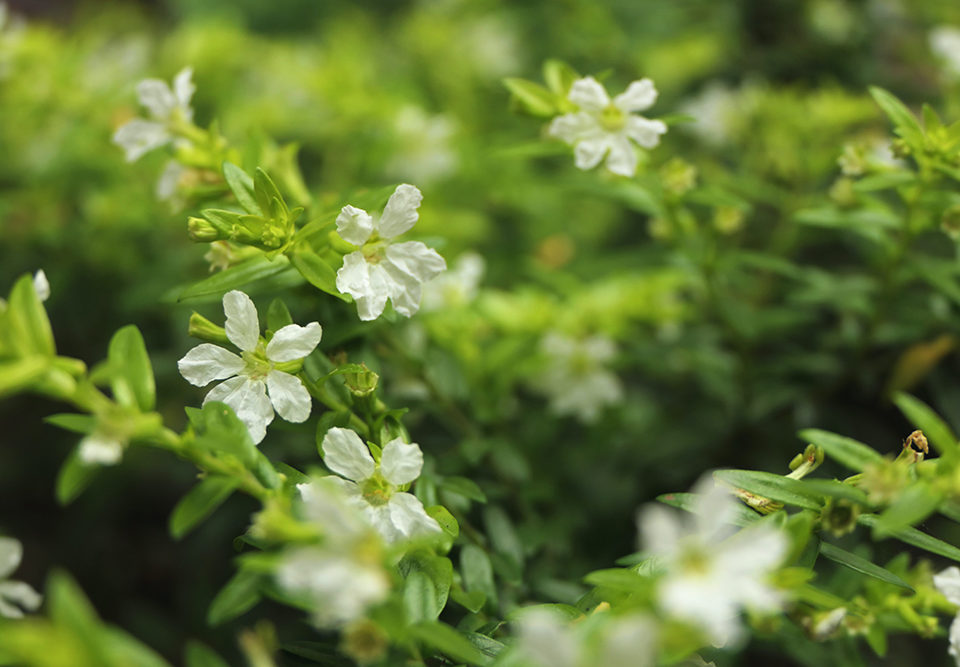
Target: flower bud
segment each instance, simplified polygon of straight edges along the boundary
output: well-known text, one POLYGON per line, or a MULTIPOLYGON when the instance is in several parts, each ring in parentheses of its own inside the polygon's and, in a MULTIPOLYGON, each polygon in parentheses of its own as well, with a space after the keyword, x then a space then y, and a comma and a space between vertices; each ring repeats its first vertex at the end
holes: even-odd
POLYGON ((190 239, 196 242, 210 242, 223 239, 224 237, 218 229, 210 222, 204 218, 190 217, 188 220, 188 234, 190 239))
POLYGON ((378 374, 367 368, 365 364, 359 364, 356 369, 344 374, 344 379, 347 387, 354 396, 361 397, 371 395, 377 386, 379 378, 378 374))
POLYGON ((838 538, 853 531, 857 524, 857 520, 861 512, 860 506, 850 501, 829 497, 821 512, 821 524, 822 528, 838 538))
POLYGON ((215 324, 195 311, 190 317, 188 325, 188 335, 201 340, 222 345, 228 345, 230 342, 226 335, 225 329, 215 324))

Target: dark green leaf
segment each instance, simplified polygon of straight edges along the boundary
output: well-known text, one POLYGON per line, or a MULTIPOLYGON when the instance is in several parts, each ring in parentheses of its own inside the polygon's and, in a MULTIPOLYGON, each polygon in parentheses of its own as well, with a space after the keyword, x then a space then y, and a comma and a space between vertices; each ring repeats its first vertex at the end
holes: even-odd
POLYGON ((818 429, 806 429, 799 432, 799 437, 803 440, 823 448, 826 454, 845 466, 856 471, 862 471, 869 465, 883 462, 883 457, 877 451, 866 445, 850 438, 818 429))
POLYGON ((888 570, 868 560, 828 542, 820 542, 820 553, 826 558, 853 570, 905 589, 912 591, 912 587, 899 577, 888 570))
POLYGON ((185 658, 186 667, 229 667, 227 663, 221 658, 211 649, 205 645, 195 640, 190 640, 187 644, 185 658))
POLYGON ((943 494, 932 489, 930 485, 925 482, 918 482, 907 488, 898 496, 894 502, 879 515, 873 527, 874 538, 880 538, 892 535, 898 531, 920 522, 935 511, 943 500, 943 494))
POLYGON ((772 500, 806 509, 819 510, 822 504, 820 494, 808 488, 799 481, 778 475, 761 471, 739 470, 719 470, 714 472, 714 477, 730 485, 767 498, 772 500))
POLYGON ((180 302, 200 302, 218 300, 228 291, 256 283, 261 287, 267 284, 284 285, 293 285, 289 278, 296 275, 287 257, 280 255, 271 260, 262 255, 212 275, 200 281, 179 290, 176 300, 180 302))
MULTIPOLYGON (((694 512, 697 506, 697 500, 700 494, 686 493, 669 493, 657 497, 657 500, 670 506, 690 512, 694 512)), ((733 512, 730 518, 733 525, 744 527, 752 524, 762 518, 760 515, 742 504, 736 504, 737 511, 733 512)))
POLYGON ((281 299, 277 298, 271 302, 267 312, 267 325, 270 330, 275 332, 287 325, 294 324, 288 309, 281 299))
POLYGON ((350 301, 349 297, 339 292, 336 286, 336 279, 337 273, 334 268, 311 248, 308 244, 302 242, 297 244, 291 256, 292 264, 308 282, 324 292, 345 301, 350 301))
MULTIPOLYGON (((920 531, 915 528, 910 527, 893 532, 890 536, 903 542, 941 556, 960 562, 960 549, 954 546, 920 531)), ((858 519, 859 523, 872 527, 876 524, 878 517, 873 514, 862 514, 858 519)))
POLYGON ((65 505, 73 501, 89 485, 100 466, 86 464, 80 460, 78 453, 80 448, 76 448, 69 456, 60 469, 56 483, 56 496, 59 503, 65 505))
POLYGON ((463 545, 460 554, 460 567, 464 586, 468 592, 481 592, 492 605, 496 605, 498 596, 494 581, 492 564, 486 552, 479 546, 472 544, 463 545))
POLYGON ((249 572, 240 571, 230 579, 213 600, 208 610, 207 621, 209 625, 216 626, 243 614, 259 602, 261 595, 262 575, 249 572))
POLYGON ((440 488, 449 491, 478 502, 485 503, 487 499, 480 487, 470 479, 462 477, 445 477, 440 485, 440 488))
POLYGON ((486 665, 491 663, 490 658, 459 632, 453 628, 441 622, 435 621, 433 622, 424 622, 410 627, 409 631, 414 638, 440 652, 457 662, 465 663, 469 665, 486 665))
POLYGON ((186 410, 195 434, 193 445, 201 449, 213 453, 233 455, 248 468, 253 468, 260 451, 255 447, 247 428, 228 405, 212 400, 200 409, 188 408, 186 410))
POLYGON ((192 528, 212 514, 233 492, 239 484, 239 479, 219 476, 211 476, 202 480, 195 486, 178 502, 171 515, 169 523, 169 529, 172 536, 176 539, 180 539, 189 532, 192 528))

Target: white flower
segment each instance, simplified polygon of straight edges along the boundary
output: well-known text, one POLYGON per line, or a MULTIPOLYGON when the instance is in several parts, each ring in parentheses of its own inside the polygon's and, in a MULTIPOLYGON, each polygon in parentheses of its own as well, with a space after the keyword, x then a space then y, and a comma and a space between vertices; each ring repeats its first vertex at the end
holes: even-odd
POLYGON ((116 130, 112 141, 125 150, 127 162, 136 161, 144 154, 172 141, 171 123, 192 121, 193 113, 189 103, 196 88, 191 80, 193 68, 185 67, 174 77, 172 89, 164 81, 156 79, 145 79, 136 86, 140 104, 147 109, 152 120, 137 118, 131 120, 116 130))
POLYGON ((47 300, 50 295, 50 286, 46 275, 42 268, 34 274, 33 283, 34 289, 40 301, 43 302, 47 300))
MULTIPOLYGON (((357 434, 350 429, 334 427, 328 430, 322 442, 323 458, 328 468, 347 479, 331 478, 342 486, 351 504, 362 512, 369 522, 388 543, 441 532, 439 524, 426 513, 420 500, 410 493, 398 491, 398 487, 405 487, 419 477, 423 463, 423 455, 417 443, 405 443, 399 438, 389 441, 383 448, 379 464, 375 462, 366 446, 357 434)), ((303 485, 298 485, 303 494, 303 485)))
POLYGON ((425 311, 435 311, 450 307, 462 306, 471 302, 476 297, 479 285, 485 270, 485 263, 483 257, 476 253, 466 252, 459 257, 452 269, 443 273, 425 285, 423 290, 422 307, 425 311))
POLYGON ((344 496, 341 487, 330 478, 323 478, 299 486, 303 501, 300 506, 306 518, 322 529, 323 542, 319 545, 294 549, 284 556, 276 574, 279 584, 292 594, 305 597, 314 605, 314 622, 321 627, 337 627, 363 616, 368 608, 384 600, 390 591, 390 581, 384 568, 379 549, 379 538, 344 496))
POLYGON ((551 410, 558 415, 573 415, 585 423, 594 422, 604 408, 622 400, 622 386, 617 376, 603 366, 616 355, 616 348, 612 340, 602 336, 594 336, 578 341, 553 332, 546 335, 541 344, 542 352, 548 360, 548 367, 535 381, 535 386, 549 397, 551 410))
POLYGON ((543 608, 537 608, 521 613, 518 620, 518 631, 517 650, 527 663, 540 667, 645 667, 654 665, 656 627, 650 619, 640 615, 616 616, 595 614, 573 626, 565 622, 562 614, 543 608))
POLYGON ((683 125, 684 129, 695 134, 703 141, 713 146, 720 146, 730 141, 734 124, 738 116, 742 116, 744 112, 744 96, 725 84, 715 81, 708 84, 699 94, 682 105, 681 111, 693 117, 695 122, 683 125))
MULTIPOLYGON (((960 568, 952 566, 933 576, 934 584, 938 591, 952 604, 960 606, 960 568)), ((957 665, 960 666, 960 613, 958 613, 951 626, 949 634, 950 645, 949 653, 955 660, 957 665)))
POLYGON ((312 405, 310 396, 299 378, 279 368, 293 366, 311 353, 319 343, 323 331, 318 322, 312 322, 305 326, 291 324, 280 328, 266 345, 261 339, 257 311, 251 299, 241 291, 233 290, 223 296, 226 336, 242 353, 241 357, 217 345, 206 343, 194 347, 177 363, 182 376, 195 386, 204 386, 215 380, 226 379, 208 393, 203 402, 221 401, 229 405, 248 428, 254 442, 258 443, 264 438, 267 425, 274 419, 274 409, 285 420, 299 424, 308 418, 312 405))
POLYGON ((418 311, 421 296, 422 284, 434 277, 446 268, 444 258, 421 242, 393 243, 391 240, 412 228, 418 219, 417 209, 422 199, 422 193, 413 185, 403 184, 396 188, 378 220, 365 211, 349 205, 345 206, 337 218, 337 230, 342 239, 361 248, 346 255, 337 275, 336 284, 338 290, 353 297, 357 304, 360 319, 366 321, 375 319, 383 313, 388 297, 399 314, 410 317, 418 311))
POLYGON ((743 607, 765 612, 780 609, 781 595, 766 582, 767 575, 779 565, 787 550, 787 541, 779 531, 767 525, 752 526, 730 535, 730 524, 737 502, 728 490, 715 484, 708 475, 696 485, 697 501, 692 516, 659 505, 643 509, 639 517, 639 526, 644 546, 668 570, 658 584, 657 600, 660 607, 669 615, 700 627, 717 647, 735 642, 742 633, 738 614, 743 607))
POLYGON ((35 611, 40 605, 43 597, 27 583, 7 579, 18 567, 22 559, 22 544, 16 539, 4 537, 0 537, 0 616, 8 618, 22 618, 25 611, 35 611))
POLYGON ((647 149, 655 147, 668 128, 662 121, 648 119, 633 113, 644 110, 653 105, 658 95, 650 78, 632 82, 624 92, 611 100, 602 85, 591 76, 574 81, 567 98, 579 107, 580 111, 555 118, 549 128, 549 134, 574 146, 575 164, 579 169, 592 169, 606 157, 606 167, 613 173, 627 177, 635 175, 637 157, 631 141, 647 149))
POLYGON ((929 38, 930 47, 934 54, 942 60, 949 74, 953 76, 960 76, 960 28, 952 26, 940 26, 931 31, 929 38))
POLYGON ((174 207, 178 208, 181 204, 178 197, 179 188, 183 176, 187 173, 187 169, 181 165, 178 161, 172 159, 168 160, 155 186, 155 195, 158 200, 168 202, 174 207))
POLYGON ((78 456, 81 462, 87 465, 114 465, 121 460, 125 444, 123 440, 100 432, 95 431, 81 440, 78 452, 78 456))
POLYGON ((451 139, 454 133, 454 125, 449 118, 441 114, 430 115, 418 107, 408 106, 401 109, 394 122, 394 128, 398 145, 386 167, 386 172, 394 178, 403 179, 409 178, 422 183, 429 183, 451 175, 456 170, 458 159, 451 145, 451 139))

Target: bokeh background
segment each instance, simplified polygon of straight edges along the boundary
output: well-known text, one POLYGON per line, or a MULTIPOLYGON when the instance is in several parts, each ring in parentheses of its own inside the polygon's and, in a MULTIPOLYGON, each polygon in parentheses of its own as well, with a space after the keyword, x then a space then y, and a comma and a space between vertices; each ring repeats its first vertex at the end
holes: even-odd
MULTIPOLYGON (((911 429, 886 398, 891 387, 911 389, 960 425, 960 377, 953 336, 960 334, 957 299, 947 286, 885 287, 884 268, 862 230, 797 222, 797 212, 843 201, 837 160, 849 140, 883 146, 890 132, 866 87, 882 85, 913 105, 929 101, 950 121, 960 113, 960 67, 931 48, 931 31, 960 23, 960 5, 937 0, 643 0, 454 0, 323 2, 308 0, 178 0, 111 2, 12 2, 0 36, 0 286, 42 267, 53 286, 48 306, 61 353, 93 362, 103 358, 111 333, 126 323, 139 325, 151 353, 167 422, 182 427, 182 406, 201 399, 176 373, 176 361, 190 346, 185 323, 194 307, 218 320, 218 304, 176 304, 172 289, 208 275, 204 249, 185 235, 188 207, 157 199, 156 184, 166 158, 156 152, 131 165, 109 139, 116 127, 137 113, 135 83, 193 66, 197 122, 213 122, 239 146, 259 134, 300 145, 300 164, 319 209, 337 209, 358 188, 413 181, 425 192, 419 232, 438 241, 448 260, 473 250, 487 261, 480 304, 357 338, 355 315, 306 285, 284 295, 296 321, 319 318, 325 327, 325 348, 379 365, 391 405, 412 407, 407 422, 440 474, 460 474, 480 483, 528 544, 526 569, 501 594, 515 601, 576 599, 580 576, 636 549, 635 509, 660 493, 686 489, 708 468, 734 466, 780 471, 803 445, 794 435, 799 428, 821 426, 893 452, 911 429), (502 77, 538 79, 547 58, 562 58, 584 74, 608 72, 612 92, 643 76, 653 78, 661 95, 650 115, 691 114, 696 122, 675 125, 642 167, 639 189, 626 190, 603 173, 577 173, 566 150, 543 141, 543 122, 512 112, 502 77), (625 399, 592 425, 552 415, 529 381, 537 371, 521 362, 556 321, 575 334, 598 331, 617 340, 625 399), (686 245, 662 227, 646 193, 679 188, 691 177, 707 192, 701 212, 708 230, 686 245), (909 349, 921 358, 904 379, 894 372, 909 349), (726 227, 717 211, 718 191, 730 200, 726 227)), ((69 569, 106 619, 121 625, 176 663, 188 637, 201 637, 236 661, 235 634, 261 617, 296 627, 300 615, 269 604, 216 631, 204 625, 205 606, 232 573, 233 540, 247 524, 253 503, 236 496, 197 532, 177 543, 165 532, 169 511, 194 481, 190 465, 137 448, 69 507, 58 507, 53 497, 55 474, 76 439, 41 421, 64 407, 23 396, 0 402, 0 530, 25 542, 26 558, 19 577, 39 585, 54 566, 69 569)), ((776 644, 760 637, 740 657, 721 657, 717 664, 880 664, 862 642, 815 647, 800 635, 776 644)), ((885 664, 948 664, 945 643, 893 638, 885 664)), ((315 444, 282 431, 264 447, 294 465, 316 464, 315 444)), ((916 243, 955 282, 956 242, 934 228, 916 243)), ((935 525, 951 542, 960 543, 960 529, 935 525)))

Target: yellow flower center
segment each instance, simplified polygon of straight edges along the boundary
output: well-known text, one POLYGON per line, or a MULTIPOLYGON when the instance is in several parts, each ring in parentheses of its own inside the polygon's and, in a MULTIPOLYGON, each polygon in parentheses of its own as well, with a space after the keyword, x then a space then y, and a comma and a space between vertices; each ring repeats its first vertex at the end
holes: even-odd
POLYGON ((623 111, 611 103, 611 104, 601 111, 599 118, 601 126, 606 130, 610 132, 616 132, 621 130, 625 127, 627 116, 623 111))

